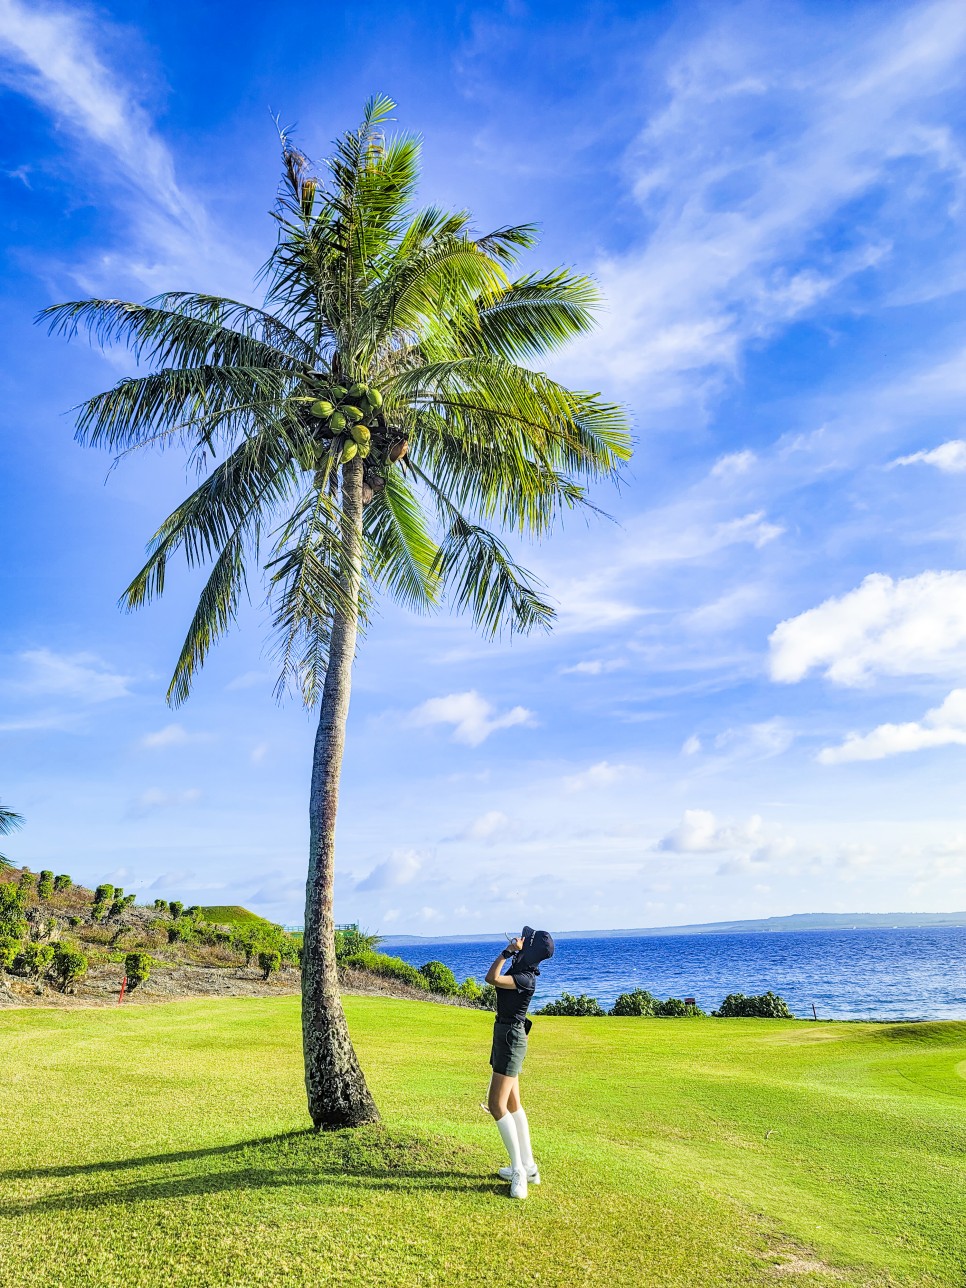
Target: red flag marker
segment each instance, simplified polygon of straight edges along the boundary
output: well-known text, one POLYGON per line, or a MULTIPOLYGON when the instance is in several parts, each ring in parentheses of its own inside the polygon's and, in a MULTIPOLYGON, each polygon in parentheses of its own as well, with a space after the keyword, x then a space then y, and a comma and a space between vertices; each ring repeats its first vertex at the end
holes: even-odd
POLYGON ((120 993, 118 1000, 118 1005, 120 1005, 123 999, 127 984, 128 980, 126 974, 123 978, 120 993))

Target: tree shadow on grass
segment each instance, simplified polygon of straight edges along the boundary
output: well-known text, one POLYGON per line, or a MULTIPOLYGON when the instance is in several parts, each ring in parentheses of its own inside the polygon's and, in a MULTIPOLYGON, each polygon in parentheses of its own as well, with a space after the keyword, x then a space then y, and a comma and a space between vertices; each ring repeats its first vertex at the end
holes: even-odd
POLYGON ((450 1140, 394 1133, 381 1126, 327 1133, 304 1131, 244 1141, 228 1145, 92 1163, 0 1172, 0 1181, 43 1181, 89 1177, 98 1187, 87 1191, 60 1192, 0 1205, 0 1217, 25 1217, 39 1212, 86 1211, 117 1205, 247 1191, 308 1187, 345 1190, 413 1192, 420 1190, 505 1194, 505 1186, 480 1175, 476 1153, 450 1140), (161 1169, 161 1176, 123 1179, 124 1172, 161 1169), (119 1184, 108 1183, 117 1175, 119 1184))

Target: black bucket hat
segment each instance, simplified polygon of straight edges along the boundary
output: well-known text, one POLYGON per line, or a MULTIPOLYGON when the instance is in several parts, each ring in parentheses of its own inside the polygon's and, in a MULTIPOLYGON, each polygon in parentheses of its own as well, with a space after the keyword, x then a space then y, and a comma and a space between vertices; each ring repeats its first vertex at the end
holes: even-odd
POLYGON ((523 926, 522 937, 524 942, 523 947, 518 955, 518 959, 522 964, 531 968, 537 968, 541 962, 549 959, 554 955, 555 947, 552 936, 546 930, 535 930, 529 926, 523 926))

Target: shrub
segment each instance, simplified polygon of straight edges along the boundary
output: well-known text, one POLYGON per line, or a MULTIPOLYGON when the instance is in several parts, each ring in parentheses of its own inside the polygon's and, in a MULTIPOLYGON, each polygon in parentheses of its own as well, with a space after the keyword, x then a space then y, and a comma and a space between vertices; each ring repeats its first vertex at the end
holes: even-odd
POLYGON ((52 897, 54 890, 54 873, 50 870, 42 870, 39 876, 37 890, 38 897, 42 900, 48 900, 52 897))
POLYGON ((87 973, 88 965, 88 959, 81 951, 61 945, 56 950, 53 961, 53 972, 59 981, 62 992, 66 992, 69 986, 82 978, 87 973))
POLYGON ((658 999, 645 989, 636 989, 618 996, 609 1012, 610 1016, 631 1016, 638 1017, 654 1015, 658 999))
POLYGON ((150 977, 152 960, 148 954, 143 952, 130 952, 124 958, 124 966, 129 988, 133 990, 140 984, 147 981, 150 977))
POLYGON ((20 972, 33 978, 37 978, 47 973, 55 957, 55 946, 48 944, 27 943, 23 947, 19 955, 16 965, 20 972))
POLYGON ((230 944, 234 951, 243 954, 246 968, 250 965, 259 947, 259 931, 257 925, 247 925, 232 932, 230 944))
POLYGON ((337 961, 362 953, 375 952, 382 940, 379 935, 369 933, 356 928, 345 928, 335 930, 335 951, 337 961))
POLYGON ((703 1016, 704 1012, 696 1005, 686 1003, 680 999, 670 997, 664 1001, 656 1001, 653 1012, 655 1017, 666 1018, 679 1018, 703 1016))
POLYGON ((455 995, 458 989, 456 977, 452 970, 442 962, 437 960, 432 960, 419 968, 419 972, 426 980, 430 991, 444 995, 455 995))
POLYGON ((26 932, 27 924, 24 917, 25 897, 20 888, 9 883, 0 885, 0 938, 20 940, 26 932))
POLYGON ((474 977, 468 976, 463 982, 456 991, 457 995, 477 1005, 481 1005, 483 997, 483 989, 477 982, 474 977))
POLYGON ((159 898, 154 900, 154 909, 164 914, 167 914, 169 909, 168 902, 163 899, 159 898))
POLYGON ((486 983, 481 986, 481 996, 479 1000, 480 1008, 492 1011, 496 1011, 497 1005, 497 991, 495 986, 491 984, 486 983))
POLYGON ((19 953, 21 945, 19 939, 7 936, 4 936, 0 938, 0 969, 10 969, 19 953))
POLYGON ((267 981, 271 974, 279 971, 281 967, 281 956, 279 952, 274 950, 264 951, 259 951, 258 958, 258 964, 263 973, 263 979, 267 981))
POLYGON ((110 908, 110 904, 103 902, 95 902, 92 909, 92 917, 94 921, 100 921, 104 919, 110 908))
POLYGON ((196 938, 196 927, 191 919, 180 917, 167 928, 169 943, 192 943, 196 938))
POLYGON ((82 920, 79 916, 75 915, 71 915, 67 918, 68 924, 72 927, 76 927, 80 925, 82 920))
POLYGON ((763 1018, 794 1018, 784 999, 770 991, 758 995, 746 995, 739 993, 732 993, 726 996, 717 1011, 711 1013, 716 1016, 726 1018, 742 1017, 763 1018))
POLYGON ((54 890, 58 892, 65 891, 71 888, 72 884, 72 880, 70 876, 66 874, 58 874, 54 879, 54 890))
POLYGON ((18 889, 25 903, 27 898, 35 892, 35 877, 28 869, 24 869, 18 881, 18 889))
POLYGON ((181 901, 175 900, 169 903, 170 916, 174 919, 178 919, 182 914, 184 905, 181 901))
POLYGON ((101 884, 96 887, 94 898, 94 905, 105 904, 112 902, 115 893, 113 885, 107 884, 101 884))
POLYGON ((425 977, 414 967, 399 958, 377 952, 372 951, 358 953, 344 959, 341 964, 347 967, 364 970, 383 977, 397 980, 412 987, 429 991, 429 984, 425 977))
POLYGON ((582 994, 578 996, 563 992, 558 1000, 546 1004, 536 1013, 540 1015, 555 1016, 604 1016, 605 1012, 595 998, 582 994))

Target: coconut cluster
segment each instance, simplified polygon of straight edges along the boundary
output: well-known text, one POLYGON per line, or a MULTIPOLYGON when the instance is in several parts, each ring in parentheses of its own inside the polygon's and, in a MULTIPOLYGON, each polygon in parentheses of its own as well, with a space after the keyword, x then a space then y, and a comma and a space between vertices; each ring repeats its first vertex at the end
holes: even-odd
POLYGON ((314 437, 325 442, 326 447, 343 465, 357 456, 364 460, 371 457, 374 465, 391 464, 403 459, 408 449, 405 431, 388 425, 383 408, 383 396, 377 388, 358 382, 348 387, 332 384, 317 391, 319 395, 305 399, 314 437))

